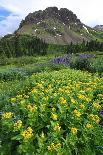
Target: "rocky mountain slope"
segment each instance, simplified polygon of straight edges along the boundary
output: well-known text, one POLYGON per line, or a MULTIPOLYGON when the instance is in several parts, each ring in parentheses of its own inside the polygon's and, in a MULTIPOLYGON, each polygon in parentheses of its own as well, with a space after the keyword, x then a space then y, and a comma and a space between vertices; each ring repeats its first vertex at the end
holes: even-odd
POLYGON ((98 31, 103 31, 103 25, 97 25, 93 28, 98 31))
POLYGON ((33 13, 31 13, 27 16, 26 16, 25 20, 22 20, 18 29, 15 33, 20 34, 27 34, 31 35, 36 36, 44 40, 48 43, 59 44, 67 44, 71 42, 72 41, 73 43, 82 42, 83 38, 85 40, 90 40, 94 38, 92 32, 96 31, 82 23, 73 12, 65 8, 61 8, 60 10, 56 7, 49 7, 44 10, 40 10, 33 13))

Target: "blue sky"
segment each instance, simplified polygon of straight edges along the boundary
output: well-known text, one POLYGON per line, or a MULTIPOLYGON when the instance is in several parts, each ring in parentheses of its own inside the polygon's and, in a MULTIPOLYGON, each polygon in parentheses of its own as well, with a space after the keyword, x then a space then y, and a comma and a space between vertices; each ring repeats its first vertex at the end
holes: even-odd
POLYGON ((6 19, 4 18, 10 15, 10 12, 9 11, 4 9, 5 8, 0 8, 0 21, 6 19))
POLYGON ((90 26, 94 26, 98 24, 99 24, 103 25, 103 0, 0 0, 0 35, 2 35, 2 36, 13 32, 17 29, 19 25, 21 20, 25 18, 26 15, 28 15, 28 13, 33 12, 38 10, 42 10, 50 6, 56 6, 59 8, 67 8, 70 10, 72 10, 83 23, 88 25, 90 26))

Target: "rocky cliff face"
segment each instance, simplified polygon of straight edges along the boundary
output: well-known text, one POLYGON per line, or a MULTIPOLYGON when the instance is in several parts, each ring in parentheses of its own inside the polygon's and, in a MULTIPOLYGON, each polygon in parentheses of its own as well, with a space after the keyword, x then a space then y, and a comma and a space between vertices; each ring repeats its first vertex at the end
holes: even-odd
MULTIPOLYGON (((69 26, 71 26, 77 27, 81 29, 83 26, 83 24, 81 22, 73 12, 65 8, 61 8, 59 11, 57 7, 49 7, 47 8, 46 9, 42 11, 42 10, 37 11, 33 13, 31 13, 25 18, 26 19, 22 21, 19 28, 21 28, 23 25, 28 24, 38 24, 40 22, 44 21, 46 19, 50 19, 50 18, 59 20, 60 22, 65 24, 69 26)), ((72 28, 74 27, 70 27, 72 28)))
POLYGON ((26 15, 25 21, 24 19, 20 24, 19 28, 16 32, 16 33, 23 34, 28 34, 36 36, 44 40, 49 43, 63 44, 67 44, 71 42, 71 41, 75 43, 77 42, 81 42, 83 39, 88 40, 90 40, 91 36, 89 33, 89 30, 90 28, 83 24, 77 17, 73 12, 65 8, 58 9, 57 7, 49 7, 44 10, 40 10, 33 13, 29 13, 27 17, 26 15))
POLYGON ((93 28, 98 31, 103 31, 103 25, 97 25, 93 28))

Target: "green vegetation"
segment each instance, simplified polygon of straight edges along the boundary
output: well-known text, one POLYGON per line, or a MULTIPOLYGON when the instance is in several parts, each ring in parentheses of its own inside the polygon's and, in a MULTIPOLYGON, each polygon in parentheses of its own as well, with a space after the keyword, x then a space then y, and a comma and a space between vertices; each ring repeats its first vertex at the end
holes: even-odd
MULTIPOLYGON (((48 73, 41 73, 32 75, 29 79, 26 79, 23 84, 18 82, 12 85, 11 86, 16 86, 15 90, 11 87, 11 91, 8 98, 4 105, 2 104, 1 122, 2 128, 0 129, 1 135, 1 155, 10 154, 22 154, 27 155, 43 154, 60 155, 66 154, 75 155, 78 153, 80 155, 93 155, 102 154, 103 152, 101 148, 103 144, 101 140, 103 133, 100 123, 102 123, 102 116, 99 115, 98 112, 102 107, 103 87, 103 80, 99 78, 95 75, 93 76, 89 73, 73 70, 66 69, 59 71, 55 71, 48 73)), ((10 82, 8 86, 10 90, 10 84, 10 82)), ((3 89, 6 85, 4 84, 3 89)))
POLYGON ((84 42, 80 44, 60 45, 47 44, 39 39, 27 35, 17 36, 8 35, 1 39, 0 46, 0 95, 0 120, 1 118, 0 127, 0 155, 9 155, 13 154, 20 155, 76 155, 103 155, 103 141, 100 140, 103 139, 103 86, 103 47, 102 43, 96 41, 84 42))

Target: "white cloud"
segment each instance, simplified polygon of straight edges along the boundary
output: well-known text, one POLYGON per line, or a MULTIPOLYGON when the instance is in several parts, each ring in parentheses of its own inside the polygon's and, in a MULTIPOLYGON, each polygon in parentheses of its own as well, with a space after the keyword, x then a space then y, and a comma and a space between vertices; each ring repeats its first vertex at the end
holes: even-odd
POLYGON ((0 35, 3 36, 7 34, 8 33, 9 34, 15 31, 17 28, 21 20, 21 18, 15 15, 12 14, 10 15, 4 19, 5 20, 0 21, 0 35))
POLYGON ((2 31, 8 32, 10 29, 10 31, 14 31, 14 27, 16 29, 20 20, 25 17, 28 13, 36 11, 42 9, 42 10, 46 8, 46 7, 53 6, 58 6, 56 7, 61 8, 63 7, 68 8, 68 9, 73 11, 78 17, 79 18, 80 18, 82 22, 88 25, 93 26, 97 24, 103 24, 103 10, 102 8, 103 4, 103 0, 0 0, 0 6, 13 13, 11 15, 5 19, 5 22, 3 19, 3 22, 9 23, 8 26, 4 27, 3 28, 0 21, 0 28, 2 27, 2 31), (11 19, 11 21, 13 20, 15 22, 10 22, 11 19), (9 24, 11 23, 11 24, 9 29, 9 24), (14 15, 18 15, 16 16, 14 18, 14 15), (12 26, 13 28, 12 30, 11 28, 12 26))

